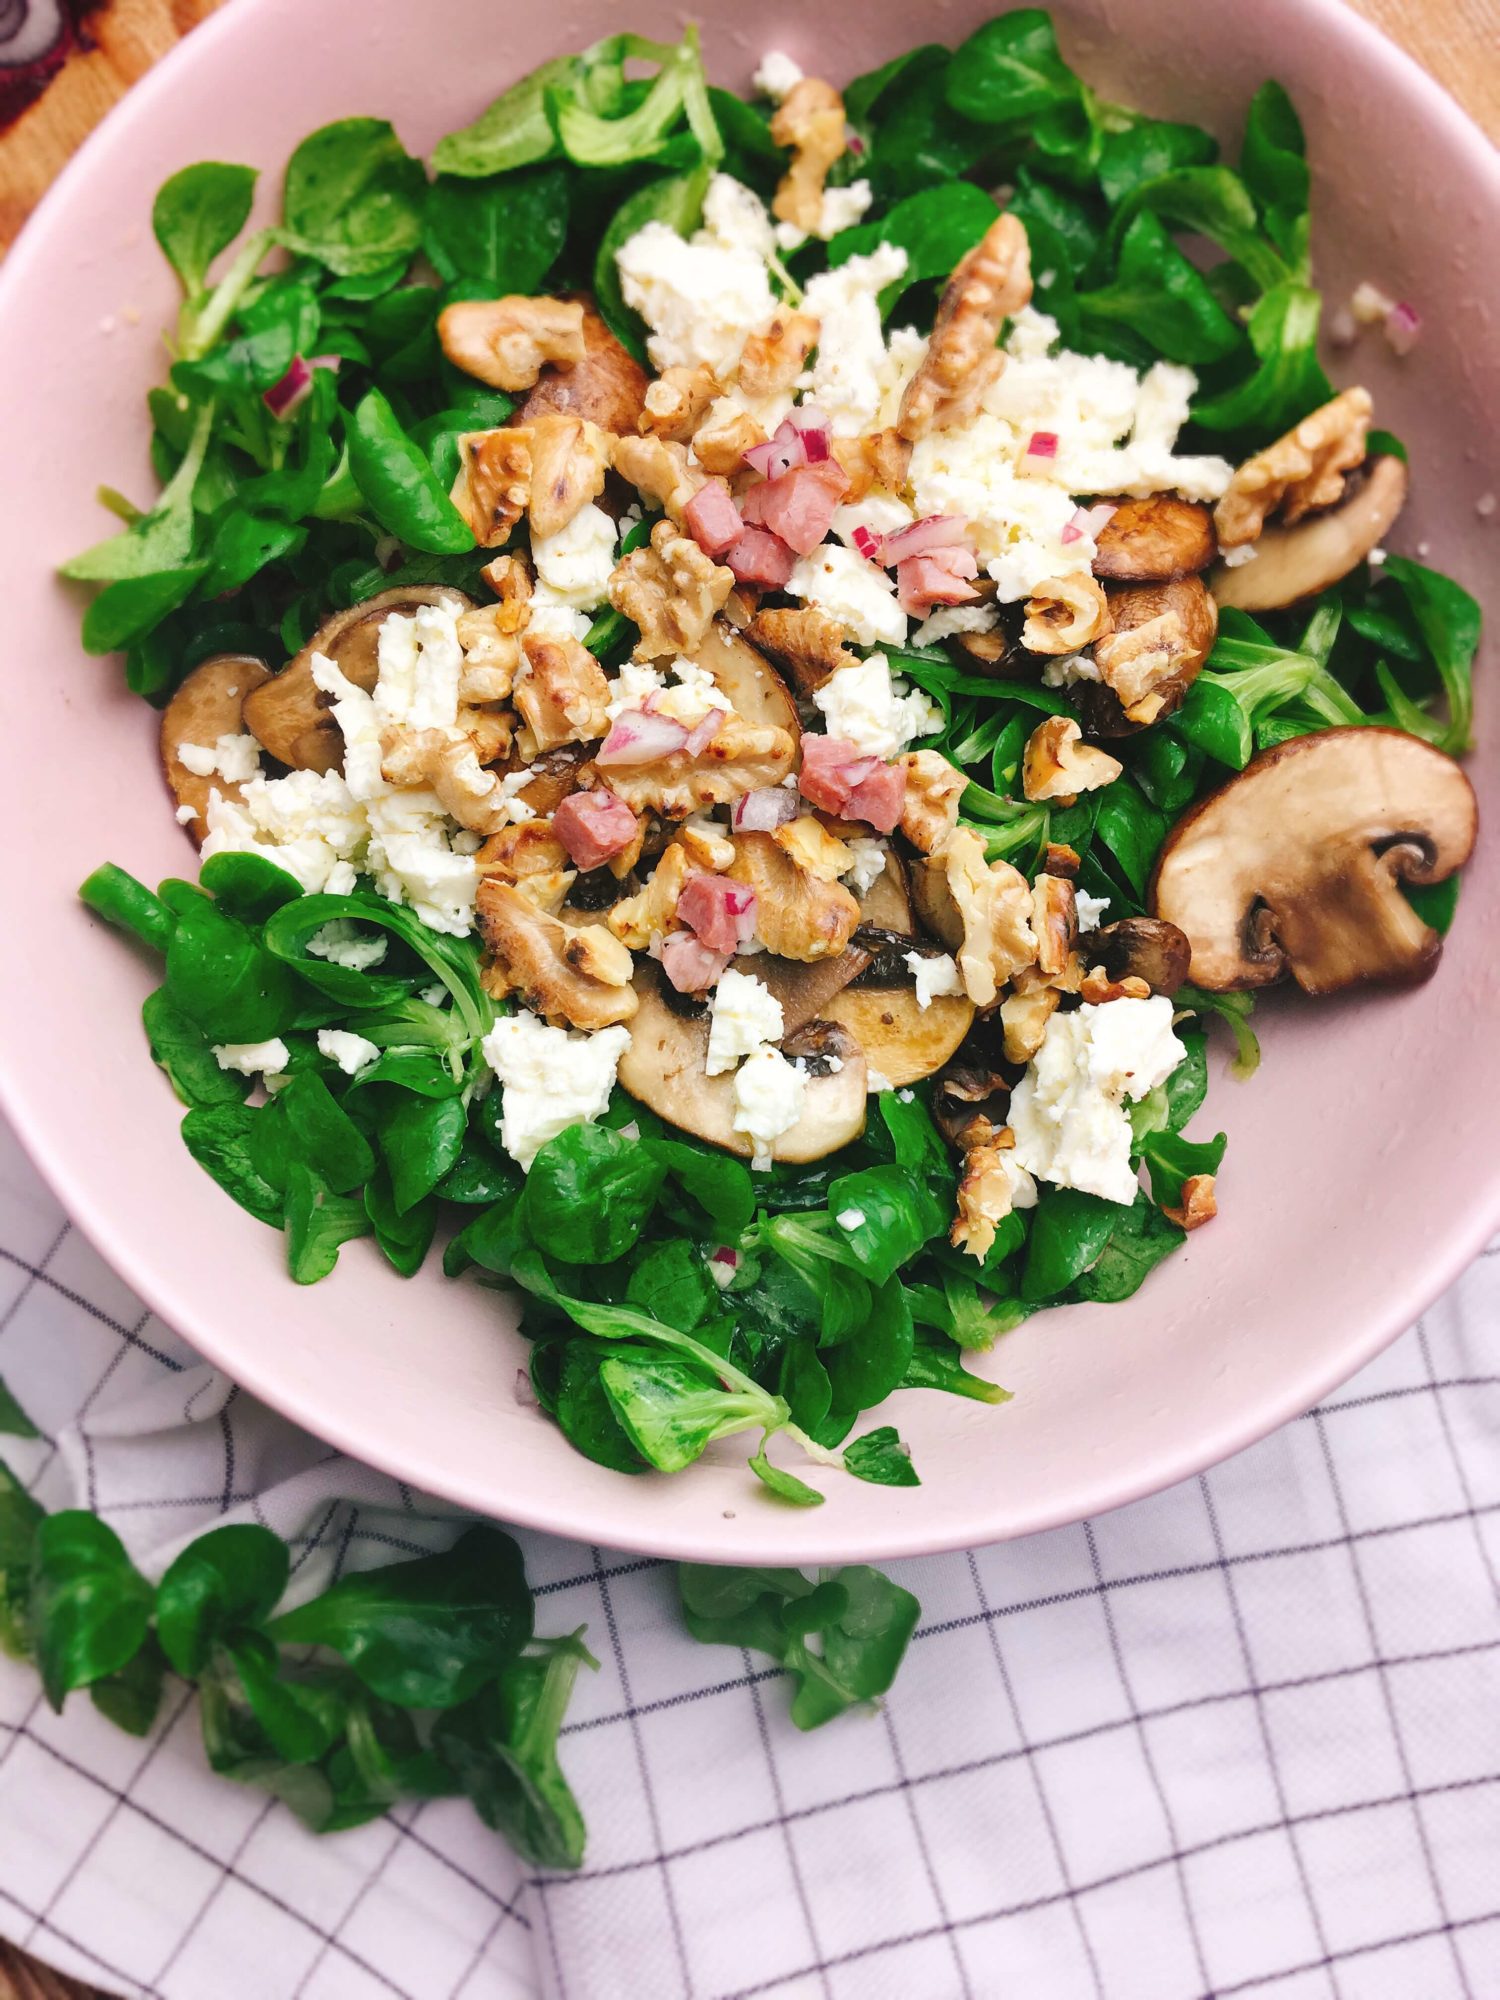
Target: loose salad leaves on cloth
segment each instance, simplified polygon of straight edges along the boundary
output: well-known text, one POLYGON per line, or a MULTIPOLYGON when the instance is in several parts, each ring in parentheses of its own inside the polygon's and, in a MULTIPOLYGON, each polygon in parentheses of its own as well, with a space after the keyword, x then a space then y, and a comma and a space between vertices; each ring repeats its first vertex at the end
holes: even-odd
MULTIPOLYGON (((761 1173, 671 1130, 619 1091, 605 1119, 550 1140, 525 1178, 498 1143, 500 1106, 478 1050, 495 1017, 471 942, 438 935, 374 892, 313 896, 259 856, 217 855, 200 878, 148 889, 112 866, 89 878, 83 898, 164 958, 164 981, 144 1009, 150 1047, 184 1105, 184 1142, 241 1207, 284 1234, 294 1279, 326 1277, 347 1240, 369 1235, 398 1273, 413 1274, 445 1227, 444 1267, 521 1293, 535 1395, 578 1450, 622 1472, 682 1469, 724 1435, 758 1434, 753 1472, 785 1504, 822 1499, 773 1447, 891 1486, 920 1478, 892 1431, 844 1444, 859 1416, 905 1385, 1002 1402, 963 1361, 1042 1306, 1128 1298, 1184 1234, 1164 1213, 1224 1147, 1181 1137, 1207 1086, 1203 1033, 1187 1032, 1188 1061, 1134 1112, 1135 1156, 1150 1180, 1129 1207, 1045 1185, 1036 1209, 1008 1216, 981 1267, 948 1246, 956 1172, 920 1088, 875 1096, 865 1136, 834 1159, 761 1173), (288 1082, 264 1104, 212 1051, 277 1038, 286 1044, 288 1082), (378 970, 331 963, 308 945, 332 921, 387 940, 378 970), (365 1036, 380 1058, 351 1077, 318 1047, 325 1028, 365 1036)), ((158 704, 206 657, 232 651, 284 663, 335 609, 404 582, 472 585, 488 557, 448 498, 462 433, 504 422, 513 403, 452 366, 435 333, 444 306, 501 292, 589 290, 614 333, 639 355, 644 329, 621 295, 614 252, 649 220, 690 232, 716 168, 767 194, 786 167, 765 109, 707 84, 693 30, 674 46, 623 33, 541 66, 418 163, 383 120, 354 116, 309 135, 288 163, 279 222, 247 234, 256 171, 214 161, 183 168, 157 195, 153 228, 184 289, 168 383, 150 396, 159 498, 144 508, 104 491, 123 526, 64 567, 98 589, 83 622, 89 652, 123 652, 129 686, 158 704)), ((1191 363, 1200 378, 1185 447, 1235 455, 1259 448, 1327 398, 1308 255, 1308 173, 1297 112, 1274 81, 1255 94, 1234 167, 1208 133, 1102 101, 1064 62, 1046 13, 1025 8, 992 20, 956 51, 928 43, 849 83, 843 97, 854 142, 829 178, 870 180, 875 204, 855 227, 787 253, 784 291, 885 241, 908 258, 882 309, 928 328, 943 280, 995 219, 997 186, 1028 230, 1037 301, 1072 349, 1146 367, 1161 357, 1191 363)), ((1070 712, 1059 691, 969 673, 944 650, 891 651, 890 666, 941 705, 938 748, 971 777, 960 811, 987 851, 1034 875, 1051 841, 1077 850, 1078 886, 1122 916, 1141 913, 1155 857, 1174 818, 1258 750, 1327 727, 1381 722, 1455 752, 1468 743, 1478 607, 1457 584, 1414 560, 1361 568, 1300 613, 1224 614, 1209 664, 1164 724, 1118 742, 1120 778, 1065 807, 1020 796, 1019 760, 1040 715, 1070 712)), ((1227 1020, 1244 1074, 1257 1060, 1248 996, 1181 991, 1180 1009, 1227 1020)), ((610 665, 630 651, 635 628, 608 611, 587 642, 610 665)), ((746 1604, 781 1648, 799 1621, 746 1604)), ((1430 922, 1452 916, 1452 884, 1422 900, 1430 922)))

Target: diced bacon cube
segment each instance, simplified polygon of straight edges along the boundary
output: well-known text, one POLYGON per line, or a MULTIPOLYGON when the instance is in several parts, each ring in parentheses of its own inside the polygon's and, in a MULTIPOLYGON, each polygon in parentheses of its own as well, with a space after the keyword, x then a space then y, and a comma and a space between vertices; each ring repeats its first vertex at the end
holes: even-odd
POLYGON ((552 829, 577 868, 587 871, 600 866, 628 848, 637 836, 638 822, 633 811, 620 799, 605 788, 589 792, 575 792, 566 796, 553 811, 552 829))
POLYGON ((748 489, 740 507, 745 521, 768 528, 798 555, 809 555, 827 536, 833 515, 848 488, 848 478, 836 459, 831 458, 821 463, 805 465, 748 489))
POLYGON ((733 953, 753 937, 756 902, 755 890, 726 876, 700 872, 689 879, 682 890, 677 905, 677 917, 692 930, 703 945, 716 952, 733 953))
POLYGON ((882 833, 890 832, 899 821, 906 787, 906 771, 903 765, 889 765, 862 752, 845 740, 807 733, 803 737, 799 790, 811 803, 843 819, 864 821, 882 833))
POLYGON ((761 589, 783 589, 790 577, 797 561, 793 551, 773 533, 760 526, 746 526, 735 544, 726 553, 723 560, 741 584, 761 589))
POLYGON ((847 819, 865 821, 881 834, 891 833, 901 819, 907 780, 907 770, 904 765, 879 763, 875 770, 852 787, 841 816, 847 819))
POLYGON ((707 555, 717 562, 732 548, 742 533, 744 524, 726 483, 721 479, 711 479, 693 496, 684 509, 684 521, 689 533, 707 555))
POLYGON ((977 575, 977 561, 972 551, 958 547, 905 558, 897 567, 898 601, 901 608, 911 616, 922 615, 934 606, 958 604, 973 600, 978 595, 970 580, 977 575))
POLYGON ((679 931, 668 936, 661 946, 661 963, 667 978, 677 991, 686 994, 700 993, 715 985, 729 964, 730 954, 710 950, 688 931, 679 931))

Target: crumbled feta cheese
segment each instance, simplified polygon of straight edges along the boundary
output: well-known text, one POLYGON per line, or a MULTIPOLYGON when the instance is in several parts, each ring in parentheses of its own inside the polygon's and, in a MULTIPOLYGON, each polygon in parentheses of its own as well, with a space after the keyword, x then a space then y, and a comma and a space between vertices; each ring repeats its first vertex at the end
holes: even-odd
POLYGON ((825 717, 829 735, 850 743, 867 755, 888 759, 900 754, 915 739, 935 733, 942 725, 942 711, 920 690, 906 691, 904 683, 893 681, 886 655, 874 652, 858 664, 838 668, 813 692, 813 701, 825 717))
POLYGON ((349 894, 356 885, 356 867, 362 860, 368 836, 366 815, 339 772, 295 771, 272 781, 258 774, 245 785, 239 801, 224 798, 216 788, 210 794, 205 816, 209 831, 200 851, 204 862, 219 852, 261 852, 293 876, 307 893, 349 894))
POLYGON ((729 711, 732 705, 707 670, 687 658, 678 657, 672 664, 673 684, 665 686, 654 698, 653 712, 663 714, 690 729, 705 718, 711 710, 729 711))
POLYGON ((626 660, 608 683, 609 698, 606 711, 611 721, 616 720, 624 712, 643 708, 648 700, 660 694, 665 685, 662 675, 651 664, 626 660))
POLYGON ((290 1052, 283 1039, 276 1037, 257 1043, 213 1045, 213 1053, 220 1069, 234 1071, 247 1077, 262 1074, 268 1078, 284 1072, 290 1063, 290 1052))
POLYGON ((752 1165, 760 1171, 772 1166, 774 1142, 797 1124, 800 1118, 807 1085, 806 1064, 788 1060, 776 1047, 762 1046, 749 1055, 734 1075, 732 1128, 750 1138, 753 1149, 752 1165))
POLYGON ((1219 560, 1228 568, 1237 568, 1257 558, 1259 549, 1253 544, 1243 544, 1228 549, 1219 548, 1217 552, 1219 560))
POLYGON ((1097 897, 1084 890, 1075 889, 1075 903, 1079 932, 1087 932, 1098 928, 1102 916, 1109 906, 1111 898, 1107 897, 1097 897))
POLYGON ((1043 667, 1042 683, 1049 688, 1059 688, 1083 682, 1098 683, 1102 677, 1096 662, 1088 652, 1050 658, 1043 667))
POLYGON ((643 316, 651 332, 646 346, 655 367, 707 365, 726 378, 737 364, 747 336, 771 319, 776 307, 766 260, 773 246, 770 224, 758 197, 728 176, 714 175, 705 202, 705 225, 686 241, 662 221, 648 223, 621 246, 616 258, 624 300, 643 316))
POLYGON ((857 835, 844 838, 850 854, 850 864, 842 878, 855 896, 860 899, 865 896, 886 867, 888 849, 886 841, 873 837, 857 835))
POLYGON ((818 407, 827 413, 836 432, 858 435, 867 429, 879 410, 883 392, 882 376, 888 365, 879 304, 881 290, 905 274, 908 262, 905 250, 882 242, 872 253, 852 257, 837 267, 814 275, 805 290, 804 309, 820 321, 819 343, 813 368, 801 381, 818 407))
POLYGON ((989 575, 995 579, 1001 601, 1014 602, 1031 595, 1038 584, 1050 578, 1090 574, 1096 547, 1087 533, 1064 545, 1062 535, 1077 511, 1071 489, 1047 478, 1018 474, 1014 463, 1025 442, 1011 424, 986 411, 964 426, 931 432, 917 443, 911 459, 910 482, 917 516, 954 516, 968 523, 968 538, 989 575))
POLYGON ((600 507, 590 502, 553 535, 532 539, 531 552, 537 575, 561 603, 578 610, 591 610, 606 601, 608 581, 614 568, 617 531, 613 519, 600 507))
POLYGON ((176 808, 175 819, 179 825, 188 825, 197 818, 197 809, 191 805, 185 804, 176 808))
POLYGON ((537 578, 533 584, 529 607, 527 630, 538 637, 586 640, 593 621, 588 612, 579 609, 560 597, 544 579, 537 578))
POLYGON ((1011 1096, 1008 1119, 1015 1136, 1015 1159, 1034 1176, 1127 1205, 1135 1198, 1136 1178, 1130 1167, 1131 1131, 1124 1101, 1137 1101, 1166 1078, 1187 1053, 1172 1029, 1172 1003, 1165 995, 1145 999, 1122 999, 1054 1015, 1042 1044, 1011 1096))
POLYGON ((904 954, 904 960, 913 977, 919 1010, 927 1010, 935 997, 958 996, 965 991, 956 961, 949 954, 925 955, 914 950, 904 954))
POLYGON ((709 1076, 721 1074, 765 1044, 779 1041, 784 1031, 783 1008, 761 980, 728 967, 715 988, 705 1068, 709 1076))
POLYGON ((959 634, 988 632, 995 628, 999 619, 998 604, 993 602, 941 607, 930 615, 912 636, 911 643, 917 647, 931 647, 948 638, 959 634))
POLYGON ((915 517, 905 501, 881 488, 872 488, 859 502, 842 504, 835 510, 830 524, 832 533, 846 546, 854 547, 855 530, 866 529, 877 536, 896 533, 911 525, 915 517))
POLYGON ((881 399, 875 422, 877 427, 889 427, 897 422, 905 388, 925 357, 929 346, 928 338, 910 326, 891 330, 889 334, 885 358, 879 372, 881 399))
POLYGON ((1057 320, 1028 303, 1020 308, 1011 318, 1006 346, 1008 355, 1020 360, 1044 359, 1061 336, 1057 320))
POLYGON ((381 935, 364 936, 352 920, 338 919, 323 925, 307 940, 306 949, 309 955, 358 971, 365 971, 382 962, 387 954, 388 940, 381 935))
POLYGON ((894 1082, 874 1067, 867 1067, 867 1092, 874 1094, 895 1090, 894 1082))
POLYGON ((835 1219, 839 1227, 848 1230, 853 1230, 863 1225, 866 1219, 865 1212, 856 1207, 851 1207, 840 1210, 835 1219))
POLYGON ((381 1050, 376 1043, 355 1032, 326 1028, 318 1031, 317 1044, 320 1053, 335 1064, 346 1075, 355 1076, 378 1060, 381 1050))
POLYGON ((1017 1159, 1013 1150, 1000 1150, 997 1156, 998 1168, 1010 1187, 1012 1209, 1020 1210, 1034 1208, 1038 1201, 1038 1191, 1034 1177, 1017 1159))
POLYGON ((211 747, 183 741, 177 747, 177 760, 193 775, 203 777, 212 776, 216 767, 216 751, 211 747))
POLYGON ((383 726, 406 726, 416 729, 452 727, 456 721, 459 682, 464 658, 456 627, 456 613, 450 604, 420 605, 412 615, 388 614, 381 623, 377 645, 378 677, 373 699, 375 719, 383 726))
POLYGON ((786 587, 789 594, 819 606, 845 626, 857 642, 865 646, 905 644, 908 622, 897 601, 894 580, 849 548, 827 542, 796 563, 786 587))
POLYGON ((773 49, 766 52, 752 78, 754 90, 780 103, 803 78, 804 72, 794 59, 782 51, 773 49))
MULTIPOLYGON (((873 193, 869 181, 861 179, 840 187, 824 188, 818 221, 811 233, 817 239, 827 241, 845 229, 853 227, 861 221, 873 201, 873 193)), ((782 221, 775 225, 775 243, 778 248, 789 253, 801 247, 808 239, 808 232, 793 223, 782 221)))
POLYGON ((525 1011, 501 1018, 482 1042, 483 1054, 502 1087, 500 1140, 505 1150, 527 1171, 542 1146, 569 1126, 595 1121, 607 1108, 620 1057, 630 1044, 630 1030, 619 1025, 586 1035, 552 1027, 525 1011))
POLYGON ((213 746, 186 743, 178 744, 177 758, 189 772, 201 778, 218 774, 228 782, 246 782, 260 769, 260 745, 252 735, 240 733, 230 733, 219 736, 213 746))

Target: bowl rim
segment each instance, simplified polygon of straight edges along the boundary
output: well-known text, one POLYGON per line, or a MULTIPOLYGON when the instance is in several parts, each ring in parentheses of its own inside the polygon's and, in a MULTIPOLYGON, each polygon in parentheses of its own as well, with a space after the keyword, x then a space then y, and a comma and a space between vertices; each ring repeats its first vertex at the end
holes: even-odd
MULTIPOLYGON (((1372 1361, 1458 1279, 1500 1229, 1500 1174, 1473 1192, 1472 1205, 1435 1262, 1425 1261, 1400 1275, 1379 1309, 1333 1356, 1288 1375, 1284 1386, 1206 1432, 1146 1453, 1129 1477, 1105 1473, 1095 1494, 1075 1483, 1066 1499, 1040 1496, 1017 1520, 922 1526, 919 1513, 892 1521, 873 1543, 862 1526, 797 1551, 797 1562, 890 1560, 962 1549, 1047 1531, 1125 1506, 1197 1475, 1259 1441, 1305 1412, 1372 1361)), ((43 1108, 12 1081, 10 1057, 0 1050, 0 1105, 25 1151, 85 1238, 154 1312, 201 1356, 271 1408, 355 1460, 402 1480, 413 1474, 396 1449, 371 1449, 332 1411, 305 1407, 301 1393, 262 1373, 254 1354, 236 1354, 232 1368, 221 1357, 213 1326, 174 1295, 170 1262, 119 1232, 106 1208, 93 1204, 77 1184, 43 1108)), ((1356 50, 1388 90, 1414 104, 1420 117, 1443 120, 1476 180, 1489 185, 1500 209, 1500 149, 1423 66, 1344 0, 1261 0, 1268 34, 1322 32, 1356 50)), ((22 227, 0 270, 0 317, 42 250, 52 218, 93 170, 94 157, 132 125, 149 123, 159 101, 176 91, 179 77, 222 39, 241 32, 261 0, 240 0, 207 18, 163 56, 109 111, 75 152, 22 227)), ((768 1511, 766 1534, 746 1537, 727 1555, 714 1531, 717 1514, 709 1507, 689 1529, 675 1523, 659 1534, 623 1515, 603 1537, 608 1546, 644 1555, 741 1564, 784 1564, 789 1554, 768 1511)), ((539 1505, 523 1487, 497 1518, 491 1497, 458 1476, 444 1481, 425 1466, 419 1483, 440 1498, 483 1516, 586 1542, 599 1540, 598 1509, 558 1495, 539 1505)))

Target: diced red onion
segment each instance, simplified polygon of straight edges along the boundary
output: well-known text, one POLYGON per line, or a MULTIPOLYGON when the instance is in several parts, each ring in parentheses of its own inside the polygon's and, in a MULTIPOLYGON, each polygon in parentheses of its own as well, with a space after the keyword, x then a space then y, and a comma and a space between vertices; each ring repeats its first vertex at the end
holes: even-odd
POLYGON ((599 766, 618 766, 650 763, 684 748, 689 738, 689 730, 669 716, 648 713, 641 709, 624 710, 615 721, 594 759, 599 766))
POLYGON ((296 355, 281 378, 263 393, 262 401, 273 417, 283 421, 290 417, 311 392, 313 380, 312 367, 301 355, 296 355))
POLYGON ((783 786, 753 789, 736 800, 731 809, 731 826, 736 832, 771 831, 797 817, 796 796, 783 786))
POLYGON ((749 448, 742 454, 744 462, 767 479, 773 479, 808 462, 808 456, 802 431, 788 419, 780 424, 772 438, 765 443, 749 448))
POLYGON ((864 140, 859 133, 850 128, 846 131, 846 150, 856 158, 862 157, 866 149, 864 140))
POLYGON ((818 464, 827 461, 832 455, 832 421, 826 413, 815 405, 806 404, 793 408, 785 421, 796 430, 802 439, 807 464, 818 464))
POLYGON ((737 1269, 741 1260, 740 1253, 728 1246, 720 1246, 712 1252, 710 1261, 730 1269, 737 1269))
POLYGON ((1060 540, 1063 545, 1069 545, 1087 536, 1095 538, 1117 509, 1116 502, 1099 502, 1089 508, 1078 507, 1062 531, 1060 540))
POLYGON ((1385 339, 1397 355, 1404 356, 1410 353, 1416 344, 1421 332, 1421 317, 1410 303, 1404 301, 1396 304, 1384 320, 1385 339))
POLYGON ((876 562, 880 559, 881 539, 867 526, 860 524, 852 530, 851 540, 857 552, 868 561, 876 562))
POLYGON ((1056 456, 1059 442, 1057 434, 1049 432, 1038 432, 1032 434, 1028 442, 1025 456, 1050 460, 1056 456))
POLYGON ((725 709, 717 707, 711 709, 689 732, 682 748, 688 756, 696 757, 705 750, 725 718, 725 709))
POLYGON ((882 537, 880 561, 889 568, 910 557, 930 553, 934 550, 962 543, 966 533, 966 523, 958 517, 944 516, 928 516, 893 534, 882 537))

